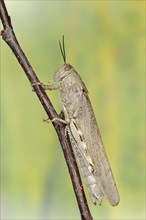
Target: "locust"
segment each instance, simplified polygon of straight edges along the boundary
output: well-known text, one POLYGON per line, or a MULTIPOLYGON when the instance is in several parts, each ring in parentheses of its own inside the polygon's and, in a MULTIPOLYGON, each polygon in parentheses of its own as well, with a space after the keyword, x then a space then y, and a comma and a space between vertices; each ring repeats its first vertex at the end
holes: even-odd
POLYGON ((57 118, 53 119, 52 121, 58 120, 66 124, 65 132, 67 133, 74 152, 78 167, 84 179, 88 189, 91 199, 94 204, 101 204, 104 197, 107 199, 112 206, 116 206, 119 202, 119 195, 115 181, 112 172, 105 150, 104 146, 96 119, 91 104, 88 94, 88 91, 85 85, 80 76, 71 64, 66 63, 66 56, 64 42, 64 36, 63 38, 63 46, 59 40, 59 43, 61 52, 64 62, 64 64, 56 70, 53 76, 53 84, 45 87, 45 89, 53 90, 55 89, 59 90, 62 109, 64 116, 64 120, 57 118))

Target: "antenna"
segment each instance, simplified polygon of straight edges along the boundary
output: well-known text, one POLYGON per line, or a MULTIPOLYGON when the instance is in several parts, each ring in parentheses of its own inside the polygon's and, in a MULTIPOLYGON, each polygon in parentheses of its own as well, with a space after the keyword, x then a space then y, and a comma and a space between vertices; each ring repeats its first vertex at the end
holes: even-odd
POLYGON ((66 62, 66 58, 65 47, 64 38, 64 34, 62 40, 62 46, 60 40, 59 41, 60 50, 65 64, 66 62))

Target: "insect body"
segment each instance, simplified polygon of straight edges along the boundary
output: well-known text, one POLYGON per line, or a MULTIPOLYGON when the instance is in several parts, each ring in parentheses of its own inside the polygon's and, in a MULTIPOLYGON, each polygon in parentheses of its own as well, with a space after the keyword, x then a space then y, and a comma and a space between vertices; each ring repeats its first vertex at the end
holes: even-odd
POLYGON ((61 102, 66 122, 68 123, 66 127, 73 149, 77 162, 79 168, 85 180, 89 193, 94 204, 98 203, 100 204, 104 196, 107 198, 111 205, 116 206, 119 202, 119 195, 112 173, 106 154, 99 130, 93 110, 88 95, 88 91, 80 76, 70 64, 66 64, 65 50, 61 49, 64 60, 64 63, 54 74, 53 78, 54 82, 58 84, 58 90, 59 88, 61 102))

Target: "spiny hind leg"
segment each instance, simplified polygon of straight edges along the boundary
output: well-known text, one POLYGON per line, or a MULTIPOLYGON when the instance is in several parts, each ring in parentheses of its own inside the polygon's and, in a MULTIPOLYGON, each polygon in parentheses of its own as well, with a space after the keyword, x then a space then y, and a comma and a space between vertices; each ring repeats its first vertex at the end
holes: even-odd
POLYGON ((75 120, 71 120, 71 123, 69 124, 71 133, 77 144, 76 143, 76 147, 84 159, 85 163, 86 163, 86 167, 88 167, 88 171, 89 169, 90 173, 93 173, 95 169, 94 170, 94 165, 92 160, 90 156, 89 154, 88 156, 87 147, 87 146, 84 140, 82 132, 78 127, 76 124, 76 121, 75 120))

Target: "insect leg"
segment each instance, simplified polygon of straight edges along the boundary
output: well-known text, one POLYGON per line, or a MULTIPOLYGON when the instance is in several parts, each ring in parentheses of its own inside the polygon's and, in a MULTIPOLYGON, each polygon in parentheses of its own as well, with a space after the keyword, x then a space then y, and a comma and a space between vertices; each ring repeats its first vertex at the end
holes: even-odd
POLYGON ((78 128, 74 121, 75 120, 71 120, 70 125, 70 129, 73 136, 77 143, 77 145, 79 149, 81 154, 82 154, 86 161, 86 164, 90 171, 92 172, 94 171, 94 167, 91 157, 87 154, 86 150, 87 148, 86 143, 85 143, 83 138, 82 133, 78 128))
POLYGON ((56 90, 60 87, 57 85, 52 85, 54 84, 50 85, 46 85, 42 84, 43 89, 46 90, 56 90))
POLYGON ((48 117, 47 119, 43 119, 43 121, 48 123, 51 122, 57 121, 65 124, 68 124, 68 122, 60 118, 53 118, 51 121, 48 117))
MULTIPOLYGON (((58 85, 52 85, 54 84, 48 85, 44 85, 44 84, 40 82, 35 82, 37 83, 31 83, 32 88, 33 87, 37 85, 39 86, 39 85, 45 90, 57 90, 59 88, 58 85)), ((34 87, 33 90, 31 91, 34 91, 34 87)))
POLYGON ((95 179, 94 172, 93 173, 91 169, 90 170, 91 166, 90 164, 89 166, 89 162, 83 152, 79 145, 77 138, 72 134, 72 130, 71 130, 69 125, 67 125, 66 128, 67 134, 68 132, 69 137, 73 150, 79 168, 82 174, 88 189, 89 193, 94 204, 96 204, 96 202, 97 200, 99 204, 101 203, 103 196, 103 194, 101 193, 97 184, 96 177, 95 179))

